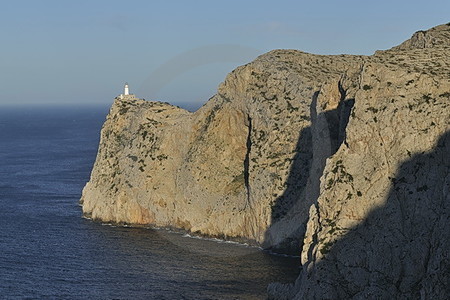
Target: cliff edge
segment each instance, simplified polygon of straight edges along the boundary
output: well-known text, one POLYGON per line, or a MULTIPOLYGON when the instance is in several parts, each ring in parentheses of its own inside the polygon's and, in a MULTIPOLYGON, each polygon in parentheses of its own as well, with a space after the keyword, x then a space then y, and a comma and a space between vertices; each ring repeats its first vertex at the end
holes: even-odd
POLYGON ((81 201, 84 215, 105 222, 180 228, 194 233, 231 239, 245 239, 275 250, 301 254, 303 270, 295 285, 270 285, 270 298, 324 299, 399 298, 438 298, 449 293, 449 198, 450 62, 450 25, 443 25, 415 34, 410 40, 389 50, 376 52, 373 56, 337 55, 333 56, 315 55, 293 50, 274 50, 229 73, 215 95, 195 113, 161 102, 116 99, 102 129, 99 150, 90 180, 84 189, 81 201))

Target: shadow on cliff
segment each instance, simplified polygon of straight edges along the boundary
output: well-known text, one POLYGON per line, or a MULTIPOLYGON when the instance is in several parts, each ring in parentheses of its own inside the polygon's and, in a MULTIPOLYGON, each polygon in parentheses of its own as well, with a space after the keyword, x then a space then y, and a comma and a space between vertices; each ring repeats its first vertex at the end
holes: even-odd
POLYGON ((320 190, 320 180, 326 163, 326 159, 334 154, 345 140, 345 130, 349 120, 351 110, 354 104, 354 99, 345 99, 345 92, 341 91, 341 102, 337 108, 317 114, 316 108, 319 92, 314 93, 310 108, 311 126, 305 128, 300 132, 290 170, 285 184, 286 188, 282 194, 278 196, 272 208, 272 216, 271 227, 267 230, 263 247, 278 253, 285 253, 297 255, 301 252, 303 237, 305 232, 309 209, 312 204, 317 202, 320 190), (290 222, 291 233, 282 241, 275 241, 273 235, 277 235, 276 228, 273 234, 272 230, 284 222, 290 222), (296 218, 301 213, 303 220, 296 218))
POLYGON ((390 179, 391 187, 384 205, 371 211, 364 220, 333 244, 322 243, 320 249, 309 249, 308 262, 313 261, 313 251, 319 251, 325 256, 313 265, 304 264, 302 273, 297 281, 291 297, 297 293, 296 299, 446 299, 450 292, 450 130, 440 137, 433 151, 414 155, 400 165, 395 177, 390 179))

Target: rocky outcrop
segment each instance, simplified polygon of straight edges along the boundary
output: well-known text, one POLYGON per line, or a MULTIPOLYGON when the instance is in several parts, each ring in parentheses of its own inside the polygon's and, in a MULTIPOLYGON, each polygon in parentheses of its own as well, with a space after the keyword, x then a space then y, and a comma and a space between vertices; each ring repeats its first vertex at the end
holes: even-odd
POLYGON ((328 159, 320 183, 320 195, 316 204, 311 206, 301 259, 303 267, 302 273, 294 286, 270 286, 269 293, 276 298, 322 299, 446 299, 450 293, 450 228, 448 224, 450 216, 450 61, 446 58, 450 53, 450 26, 442 25, 418 35, 423 36, 434 36, 427 41, 435 41, 435 45, 418 42, 417 32, 410 41, 388 51, 381 51, 363 64, 360 76, 360 88, 355 94, 355 101, 347 128, 345 141, 336 153, 328 159))
POLYGON ((412 37, 408 40, 396 47, 392 48, 392 50, 410 50, 428 48, 439 48, 448 46, 448 42, 450 38, 450 34, 446 27, 450 26, 450 22, 448 24, 435 27, 430 29, 426 31, 421 30, 414 33, 412 37))
POLYGON ((448 292, 449 183, 448 139, 450 108, 449 25, 442 25, 425 32, 416 33, 412 39, 390 50, 377 52, 374 56, 332 56, 314 55, 292 50, 276 50, 260 56, 254 61, 233 71, 219 87, 216 95, 197 111, 192 113, 169 104, 135 99, 116 99, 103 127, 97 159, 81 199, 84 214, 94 219, 109 222, 174 227, 200 234, 233 239, 246 239, 273 249, 301 254, 303 270, 295 285, 270 285, 269 294, 274 298, 323 299, 398 298, 438 298, 448 292))
POLYGON ((196 112, 192 113, 165 103, 146 101, 135 99, 116 99, 102 129, 100 147, 90 181, 84 189, 82 199, 84 214, 94 219, 109 222, 175 227, 199 234, 254 241, 267 247, 281 248, 285 251, 299 253, 310 206, 316 200, 319 193, 319 179, 328 156, 335 152, 342 138, 352 101, 346 98, 345 91, 357 78, 364 57, 344 56, 320 56, 289 50, 277 50, 262 56, 253 62, 234 70, 219 87, 218 93, 196 112), (329 120, 338 124, 329 126, 329 120))

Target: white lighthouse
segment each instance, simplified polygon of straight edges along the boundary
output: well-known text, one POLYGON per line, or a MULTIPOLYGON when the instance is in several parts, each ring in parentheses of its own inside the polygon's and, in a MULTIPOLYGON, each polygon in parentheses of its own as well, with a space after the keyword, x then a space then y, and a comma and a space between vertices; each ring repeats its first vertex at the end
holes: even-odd
POLYGON ((124 92, 118 96, 119 99, 124 100, 133 100, 137 99, 135 95, 134 94, 130 94, 129 87, 128 83, 126 82, 124 86, 124 92))

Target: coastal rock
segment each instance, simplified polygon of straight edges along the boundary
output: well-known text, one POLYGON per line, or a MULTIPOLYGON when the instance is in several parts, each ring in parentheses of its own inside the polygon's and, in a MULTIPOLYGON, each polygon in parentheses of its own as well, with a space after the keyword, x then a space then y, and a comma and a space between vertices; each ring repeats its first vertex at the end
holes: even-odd
POLYGON ((415 34, 411 39, 389 50, 376 52, 373 56, 338 55, 334 56, 315 55, 292 50, 274 50, 231 72, 219 87, 216 95, 197 111, 192 113, 169 104, 135 99, 116 99, 102 129, 99 150, 90 180, 84 189, 81 201, 85 216, 105 222, 178 228, 203 235, 252 241, 267 248, 301 255, 302 271, 297 283, 286 285, 272 284, 269 288, 269 299, 393 299, 444 299, 449 293, 449 264, 450 142, 450 25, 442 25, 415 34))
POLYGON ((204 235, 253 241, 268 248, 281 249, 286 252, 299 253, 310 206, 318 196, 319 190, 318 182, 327 157, 337 150, 350 110, 341 91, 343 83, 350 84, 357 76, 363 57, 314 55, 291 50, 277 50, 261 56, 253 62, 234 70, 218 88, 218 93, 196 112, 192 113, 169 104, 135 99, 116 99, 102 129, 99 150, 90 180, 84 189, 81 201, 85 216, 106 222, 173 227, 204 235), (339 122, 337 126, 329 126, 329 120, 339 122))
POLYGON ((334 155, 329 158, 320 181, 320 195, 316 204, 311 207, 301 258, 303 267, 302 272, 294 287, 283 294, 296 299, 446 299, 450 293, 450 229, 448 225, 450 218, 450 62, 446 58, 450 53, 450 26, 444 25, 432 29, 422 35, 447 36, 446 44, 441 42, 425 47, 420 43, 414 49, 417 39, 416 33, 410 42, 403 43, 408 49, 397 47, 387 51, 380 51, 363 65, 359 84, 361 88, 355 93, 355 101, 347 127, 345 141, 334 155))

